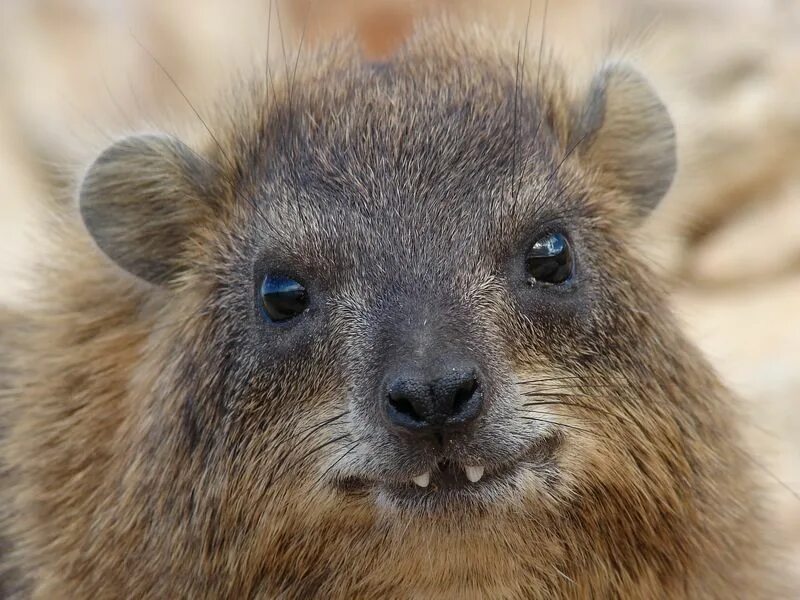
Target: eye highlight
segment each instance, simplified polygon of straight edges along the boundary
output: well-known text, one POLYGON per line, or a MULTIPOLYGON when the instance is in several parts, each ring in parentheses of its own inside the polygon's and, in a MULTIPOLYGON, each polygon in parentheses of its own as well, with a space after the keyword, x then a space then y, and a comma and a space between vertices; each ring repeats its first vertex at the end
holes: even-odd
POLYGON ((558 285, 566 282, 572 277, 574 269, 574 263, 572 251, 567 237, 560 233, 553 233, 540 238, 532 244, 526 256, 526 271, 531 285, 540 284, 558 285))
POLYGON ((260 291, 262 307, 265 318, 272 322, 285 322, 305 312, 309 304, 308 294, 304 286, 295 280, 286 277, 267 275, 262 282, 260 291))

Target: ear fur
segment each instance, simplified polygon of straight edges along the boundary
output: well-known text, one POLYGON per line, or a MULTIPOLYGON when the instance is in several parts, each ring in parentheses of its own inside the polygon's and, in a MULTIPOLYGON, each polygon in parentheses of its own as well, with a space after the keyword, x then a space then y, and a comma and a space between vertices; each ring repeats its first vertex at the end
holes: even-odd
POLYGON ((583 160, 597 171, 600 185, 625 197, 638 217, 645 217, 656 207, 671 185, 677 167, 675 132, 669 113, 649 83, 635 70, 628 65, 616 63, 606 66, 595 75, 582 106, 577 110, 577 118, 570 137, 570 145, 579 144, 578 150, 583 160))
POLYGON ((204 208, 209 166, 187 146, 175 138, 163 135, 142 135, 124 138, 103 151, 89 168, 82 183, 79 194, 80 213, 85 226, 100 249, 113 261, 125 270, 153 284, 163 285, 181 270, 180 259, 180 245, 188 237, 192 225, 204 208))

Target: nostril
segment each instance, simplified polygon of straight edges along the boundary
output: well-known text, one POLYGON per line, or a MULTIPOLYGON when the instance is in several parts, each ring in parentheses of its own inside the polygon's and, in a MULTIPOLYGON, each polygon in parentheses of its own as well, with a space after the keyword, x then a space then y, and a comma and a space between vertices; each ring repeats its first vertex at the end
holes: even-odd
POLYGON ((447 423, 452 426, 463 426, 475 420, 482 411, 483 403, 482 387, 476 369, 470 368, 462 370, 454 370, 449 374, 435 383, 436 399, 440 411, 445 414, 447 423))
POLYGON ((464 406, 473 396, 477 390, 478 386, 478 382, 474 375, 471 377, 461 382, 455 392, 453 399, 453 414, 459 414, 463 410, 464 406))
POLYGON ((399 413, 406 416, 415 421, 422 421, 423 417, 418 412, 408 398, 404 396, 395 396, 389 393, 388 398, 389 404, 399 413))

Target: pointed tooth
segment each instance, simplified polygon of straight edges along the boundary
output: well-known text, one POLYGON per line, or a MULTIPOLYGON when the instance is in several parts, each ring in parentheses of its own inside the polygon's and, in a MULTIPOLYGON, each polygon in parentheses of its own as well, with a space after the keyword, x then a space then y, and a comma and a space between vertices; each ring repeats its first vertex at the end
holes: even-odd
POLYGON ((467 479, 471 482, 475 483, 479 481, 482 477, 484 473, 484 466, 467 466, 465 469, 467 479))
POLYGON ((422 474, 413 478, 413 482, 420 487, 425 488, 429 485, 430 477, 430 473, 426 472, 422 474))

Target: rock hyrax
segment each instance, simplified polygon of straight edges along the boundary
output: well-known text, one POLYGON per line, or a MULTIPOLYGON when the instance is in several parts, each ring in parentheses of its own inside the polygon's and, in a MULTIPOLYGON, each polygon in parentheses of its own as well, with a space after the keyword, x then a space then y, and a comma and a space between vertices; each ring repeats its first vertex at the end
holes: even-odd
POLYGON ((676 168, 674 131, 667 111, 643 76, 624 64, 606 63, 580 93, 568 87, 562 68, 487 42, 481 34, 454 34, 444 26, 429 26, 380 65, 362 60, 356 44, 338 42, 275 80, 241 84, 210 127, 209 144, 192 146, 165 134, 122 138, 100 154, 82 178, 74 207, 57 215, 48 233, 46 260, 31 278, 35 298, 4 332, 4 528, 17 587, 39 598, 709 598, 768 597, 754 481, 736 429, 732 398, 674 322, 656 278, 638 252, 637 227, 666 193, 676 168))

